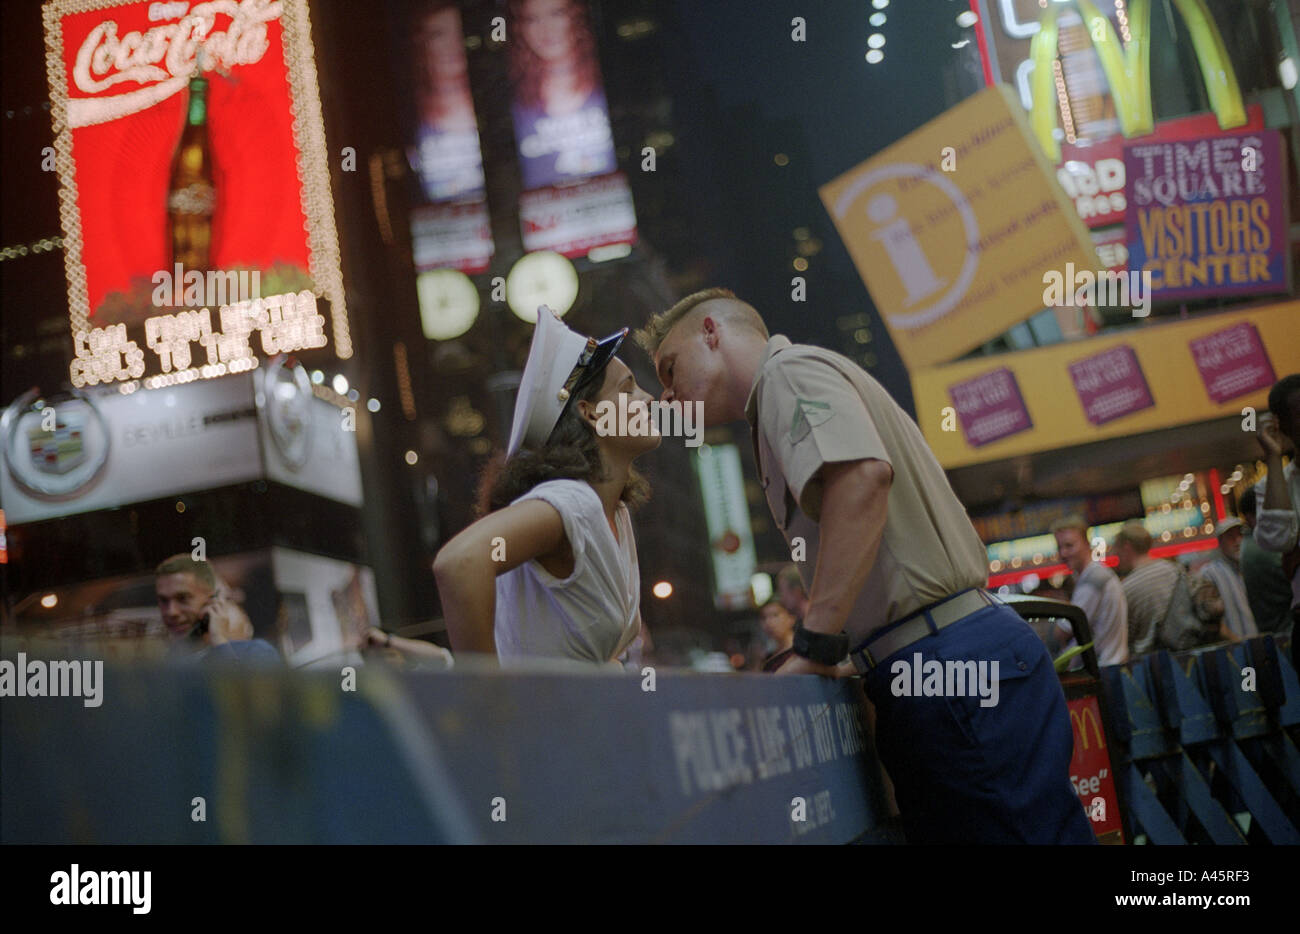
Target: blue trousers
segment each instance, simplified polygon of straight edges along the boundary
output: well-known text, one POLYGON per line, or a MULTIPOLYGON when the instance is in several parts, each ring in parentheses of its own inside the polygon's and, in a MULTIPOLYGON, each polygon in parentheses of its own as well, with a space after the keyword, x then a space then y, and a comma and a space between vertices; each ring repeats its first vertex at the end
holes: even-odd
POLYGON ((1064 695, 1046 648, 1033 629, 1009 607, 1000 604, 986 607, 890 656, 864 676, 865 691, 876 708, 876 749, 893 782, 908 843, 953 844, 1096 844, 1086 813, 1068 778, 1074 740, 1064 695), (987 663, 997 662, 997 704, 982 707, 978 690, 966 690, 966 696, 916 696, 914 669, 918 652, 923 663, 930 660, 987 663), (897 660, 906 661, 908 682, 900 681, 903 671, 897 660))

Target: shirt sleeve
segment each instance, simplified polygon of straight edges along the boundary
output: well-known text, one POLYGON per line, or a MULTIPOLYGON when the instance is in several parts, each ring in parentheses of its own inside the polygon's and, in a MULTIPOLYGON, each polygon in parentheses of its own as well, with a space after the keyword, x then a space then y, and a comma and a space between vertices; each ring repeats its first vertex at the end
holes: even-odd
POLYGON ((819 522, 821 499, 820 471, 824 464, 876 458, 892 466, 887 450, 861 396, 845 376, 825 361, 784 353, 775 359, 764 381, 760 405, 770 447, 778 459, 787 486, 806 515, 819 522))
POLYGON ((1096 618, 1102 595, 1102 588, 1090 581, 1079 580, 1076 584, 1071 601, 1075 605, 1084 611, 1090 625, 1095 625, 1096 618))
POLYGON ((542 579, 550 586, 561 586, 574 580, 579 574, 585 562, 588 544, 591 538, 591 513, 593 509, 600 513, 603 522, 603 513, 598 496, 587 484, 572 480, 554 480, 540 484, 520 497, 514 502, 520 502, 532 499, 540 500, 549 504, 558 512, 563 522, 565 533, 574 557, 574 569, 567 579, 561 580, 547 573, 542 574, 542 579))
POLYGON ((1300 522, 1294 509, 1267 509, 1259 508, 1257 514, 1257 518, 1254 539, 1259 546, 1267 551, 1286 553, 1296 548, 1300 522))

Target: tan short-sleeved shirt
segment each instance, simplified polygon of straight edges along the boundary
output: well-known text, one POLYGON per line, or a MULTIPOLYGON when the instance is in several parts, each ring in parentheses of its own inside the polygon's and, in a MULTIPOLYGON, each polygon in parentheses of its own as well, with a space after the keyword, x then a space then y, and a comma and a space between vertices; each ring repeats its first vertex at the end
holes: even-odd
POLYGON ((823 464, 868 459, 878 459, 892 466, 893 478, 888 497, 886 525, 876 561, 845 625, 854 648, 872 631, 961 590, 986 586, 988 553, 914 421, 893 401, 881 384, 843 355, 812 346, 793 344, 781 334, 770 339, 746 406, 760 476, 774 519, 793 549, 796 537, 804 539, 806 560, 797 563, 806 588, 810 591, 817 558, 822 487, 819 472, 823 464))

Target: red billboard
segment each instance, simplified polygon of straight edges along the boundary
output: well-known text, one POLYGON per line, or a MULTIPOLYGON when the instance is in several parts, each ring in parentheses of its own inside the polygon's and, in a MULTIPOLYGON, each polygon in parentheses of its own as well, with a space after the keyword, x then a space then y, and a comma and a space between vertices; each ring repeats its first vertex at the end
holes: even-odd
POLYGON ((315 63, 306 0, 211 0, 199 3, 50 0, 43 10, 72 331, 77 354, 71 377, 76 386, 165 374, 187 380, 249 368, 263 355, 332 345, 340 358, 351 356, 315 63))

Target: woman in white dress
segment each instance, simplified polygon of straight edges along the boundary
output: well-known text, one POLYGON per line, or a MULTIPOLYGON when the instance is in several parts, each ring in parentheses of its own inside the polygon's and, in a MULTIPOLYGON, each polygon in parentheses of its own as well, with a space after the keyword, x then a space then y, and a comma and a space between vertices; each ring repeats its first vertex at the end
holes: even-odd
POLYGON ((578 336, 545 307, 541 308, 517 398, 507 459, 484 474, 481 518, 448 542, 438 553, 434 568, 453 651, 495 654, 503 663, 522 658, 551 658, 615 664, 640 632, 640 577, 629 511, 648 495, 648 486, 632 467, 633 459, 661 443, 651 420, 631 417, 653 398, 637 385, 628 367, 614 356, 628 329, 600 341, 578 336), (627 411, 626 425, 639 427, 619 433, 619 405, 627 411))

